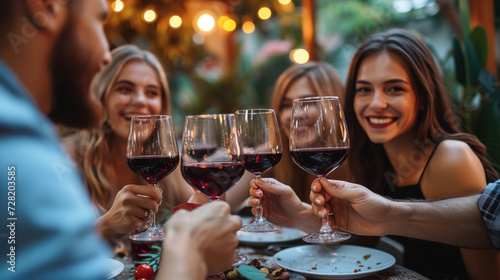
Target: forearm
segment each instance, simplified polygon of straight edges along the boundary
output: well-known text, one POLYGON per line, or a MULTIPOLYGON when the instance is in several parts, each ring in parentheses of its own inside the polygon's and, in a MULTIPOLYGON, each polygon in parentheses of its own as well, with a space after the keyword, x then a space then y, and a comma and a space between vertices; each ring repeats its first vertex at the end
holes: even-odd
POLYGON ((468 196, 470 197, 454 198, 430 202, 397 202, 391 204, 391 222, 388 226, 388 234, 404 236, 444 243, 463 247, 478 248, 488 248, 492 246, 480 212, 476 204, 478 196, 468 196))

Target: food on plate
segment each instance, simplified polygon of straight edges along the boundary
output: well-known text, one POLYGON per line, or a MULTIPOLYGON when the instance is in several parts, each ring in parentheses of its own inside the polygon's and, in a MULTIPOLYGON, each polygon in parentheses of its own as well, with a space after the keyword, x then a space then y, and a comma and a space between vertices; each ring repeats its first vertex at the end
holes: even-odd
POLYGON ((283 268, 267 267, 263 266, 261 262, 257 259, 253 259, 248 265, 242 265, 238 267, 233 267, 233 269, 226 272, 225 279, 236 280, 244 280, 242 279, 258 280, 263 279, 261 280, 274 279, 272 280, 290 279, 289 273, 283 268))

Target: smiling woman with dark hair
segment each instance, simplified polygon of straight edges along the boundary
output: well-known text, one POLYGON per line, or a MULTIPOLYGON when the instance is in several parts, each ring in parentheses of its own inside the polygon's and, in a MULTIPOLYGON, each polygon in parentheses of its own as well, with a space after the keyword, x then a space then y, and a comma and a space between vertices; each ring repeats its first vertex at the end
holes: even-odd
MULTIPOLYGON (((373 35, 358 48, 351 62, 346 84, 346 100, 345 113, 353 143, 349 163, 355 179, 361 183, 392 198, 405 199, 439 199, 480 193, 488 183, 496 180, 498 176, 487 159, 484 145, 474 136, 461 131, 452 111, 435 61, 428 47, 413 33, 397 29, 373 35)), ((461 249, 450 246, 404 238, 397 238, 405 245, 405 266, 433 279, 496 279, 500 278, 498 253, 493 250, 481 250, 461 249)))

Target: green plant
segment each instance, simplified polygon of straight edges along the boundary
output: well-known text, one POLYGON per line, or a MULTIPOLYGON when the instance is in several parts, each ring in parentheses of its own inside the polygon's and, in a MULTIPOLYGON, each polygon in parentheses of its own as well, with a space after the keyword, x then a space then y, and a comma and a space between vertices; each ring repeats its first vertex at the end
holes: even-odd
POLYGON ((161 253, 161 247, 153 245, 148 253, 139 255, 142 257, 144 257, 144 259, 134 262, 137 264, 147 264, 153 268, 155 272, 157 271, 160 259, 161 253))
POLYGON ((500 86, 493 74, 486 70, 486 66, 488 59, 488 44, 486 32, 483 27, 477 26, 470 30, 469 0, 459 0, 459 12, 461 24, 461 34, 453 38, 451 56, 452 54, 454 65, 455 81, 460 87, 456 93, 451 96, 455 104, 456 113, 460 118, 462 122, 462 126, 465 131, 475 134, 486 146, 490 160, 493 162, 497 170, 500 171, 500 86))

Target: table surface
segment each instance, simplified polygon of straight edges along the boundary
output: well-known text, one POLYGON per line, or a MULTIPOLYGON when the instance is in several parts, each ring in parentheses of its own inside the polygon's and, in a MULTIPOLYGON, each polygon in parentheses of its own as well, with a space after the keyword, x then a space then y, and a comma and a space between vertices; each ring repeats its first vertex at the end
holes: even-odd
MULTIPOLYGON (((427 279, 419 274, 404 267, 399 265, 394 265, 392 267, 367 277, 360 279, 369 280, 406 280, 427 279)), ((264 259, 266 263, 265 266, 276 266, 273 260, 272 253, 263 251, 268 247, 266 246, 257 246, 259 247, 242 245, 238 249, 240 253, 245 254, 250 260, 255 259, 264 259)), ((126 258, 116 258, 124 264, 125 268, 120 274, 112 279, 115 280, 134 280, 133 274, 135 267, 133 262, 126 258)), ((290 244, 279 244, 282 248, 297 245, 303 245, 301 244, 294 244, 298 242, 294 242, 290 244)), ((311 278, 303 278, 308 280, 311 278)))

